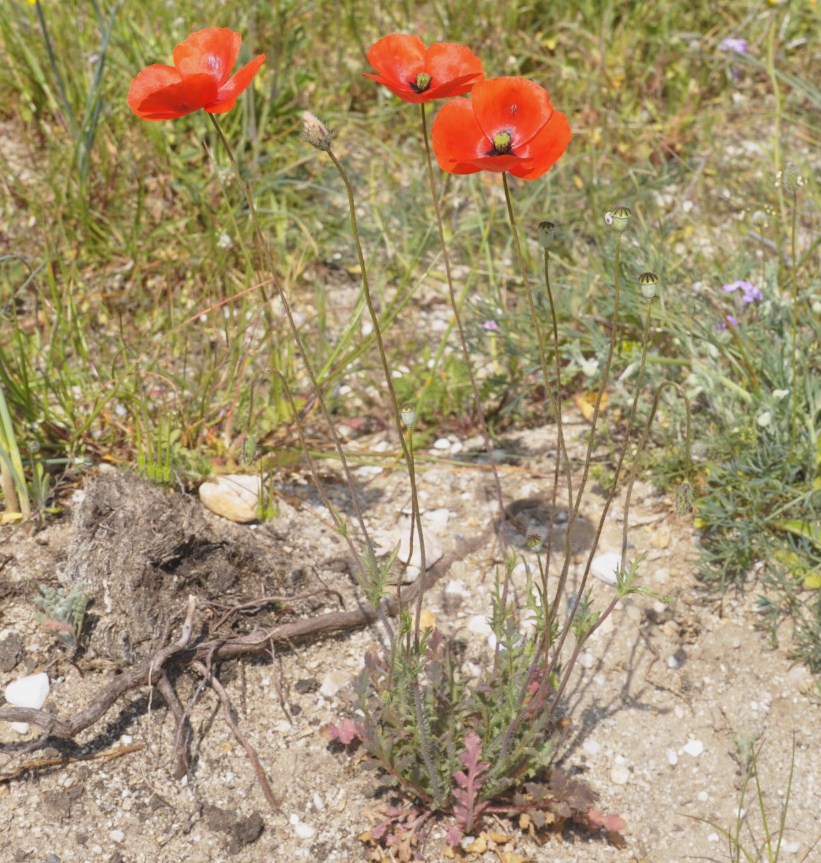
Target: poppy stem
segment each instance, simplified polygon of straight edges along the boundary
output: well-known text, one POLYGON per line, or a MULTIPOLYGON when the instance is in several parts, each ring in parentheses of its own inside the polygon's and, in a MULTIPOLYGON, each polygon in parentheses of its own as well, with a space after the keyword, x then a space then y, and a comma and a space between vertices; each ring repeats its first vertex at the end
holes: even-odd
MULTIPOLYGON (((557 319, 549 275, 549 251, 545 249, 544 265, 545 285, 550 307, 555 380, 551 383, 542 327, 524 257, 514 212, 507 172, 503 172, 502 177, 506 204, 520 272, 525 285, 531 319, 535 330, 545 391, 545 399, 552 399, 557 429, 558 454, 554 470, 554 481, 551 496, 551 516, 547 526, 546 549, 546 567, 543 587, 546 593, 546 579, 549 568, 554 523, 557 507, 559 473, 563 465, 568 497, 569 516, 565 535, 564 564, 556 595, 557 602, 566 580, 571 556, 571 541, 573 524, 578 514, 580 498, 574 504, 572 475, 566 447, 561 409, 561 363, 557 319)), ((544 636, 546 643, 556 610, 554 606, 547 620, 544 636)))
POLYGON ((499 511, 499 538, 501 555, 505 555, 508 544, 508 531, 505 522, 505 503, 498 472, 493 456, 493 447, 483 408, 473 365, 468 347, 453 280, 451 265, 437 191, 427 124, 425 103, 420 103, 422 134, 425 147, 427 170, 433 207, 438 230, 450 301, 457 329, 461 349, 470 384, 475 413, 480 425, 483 441, 492 473, 499 511))
MULTIPOLYGON (((405 430, 389 364, 386 353, 378 314, 373 301, 365 258, 358 228, 354 191, 345 169, 329 146, 326 152, 337 171, 345 187, 349 206, 349 218, 358 260, 360 266, 362 287, 371 320, 385 380, 389 394, 396 428, 408 472, 411 491, 412 512, 411 541, 408 553, 408 561, 412 553, 413 534, 415 526, 419 544, 420 566, 420 577, 423 585, 427 570, 425 547, 418 496, 414 460, 406 439, 405 430)), ((414 646, 418 651, 420 623, 424 591, 420 589, 417 596, 416 610, 414 622, 414 646)))
MULTIPOLYGON (((208 117, 211 121, 235 171, 248 205, 255 237, 263 257, 265 266, 269 273, 269 279, 282 305, 292 337, 308 375, 324 420, 328 428, 344 473, 356 519, 367 549, 367 559, 363 560, 360 554, 354 553, 364 588, 371 583, 377 570, 374 547, 367 529, 351 471, 321 388, 294 317, 290 304, 276 273, 272 251, 261 230, 252 196, 247 185, 242 177, 231 147, 214 115, 209 113, 208 117)), ((392 630, 381 602, 375 606, 388 635, 392 640, 392 630)), ((260 289, 269 321, 273 325, 273 318, 261 280, 260 289)), ((300 414, 294 414, 296 423, 301 427, 300 414)))
MULTIPOLYGON (((265 260, 266 265, 271 264, 269 268, 272 282, 274 278, 272 253, 262 233, 257 217, 256 211, 249 188, 243 177, 232 148, 224 134, 214 114, 207 113, 233 168, 241 189, 248 205, 255 241, 259 252, 265 260)), ((265 280, 260 280, 259 288, 263 303, 263 308, 267 323, 272 335, 275 325, 265 286, 265 280)))
MULTIPOLYGON (((412 555, 413 527, 415 523, 419 546, 420 570, 420 589, 417 595, 413 629, 412 658, 418 658, 421 652, 420 625, 427 568, 424 539, 413 455, 409 443, 411 435, 406 436, 402 416, 384 346, 378 315, 372 299, 366 262, 358 229, 354 191, 346 172, 329 145, 325 151, 332 162, 344 184, 349 204, 349 217, 361 273, 362 286, 372 323, 385 379, 390 396, 396 428, 407 467, 411 490, 412 516, 408 561, 412 555)), ((419 735, 420 753, 426 769, 434 799, 438 802, 442 799, 442 787, 436 770, 428 728, 429 718, 425 713, 419 681, 416 677, 412 683, 417 729, 419 735)))

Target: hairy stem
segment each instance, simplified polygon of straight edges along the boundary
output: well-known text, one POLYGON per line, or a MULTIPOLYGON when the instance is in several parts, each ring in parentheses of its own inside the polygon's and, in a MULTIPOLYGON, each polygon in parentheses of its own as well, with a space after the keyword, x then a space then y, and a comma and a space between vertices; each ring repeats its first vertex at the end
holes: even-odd
POLYGON ((456 325, 463 358, 469 379, 476 417, 480 424, 483 441, 492 473, 498 503, 500 524, 499 536, 502 555, 504 555, 507 545, 507 531, 505 523, 505 512, 504 499, 498 472, 492 455, 493 448, 482 405, 477 381, 466 339, 453 279, 450 259, 436 186, 435 176, 427 126, 426 106, 423 102, 420 106, 423 139, 425 146, 426 162, 432 202, 438 231, 445 270, 450 302, 456 325))

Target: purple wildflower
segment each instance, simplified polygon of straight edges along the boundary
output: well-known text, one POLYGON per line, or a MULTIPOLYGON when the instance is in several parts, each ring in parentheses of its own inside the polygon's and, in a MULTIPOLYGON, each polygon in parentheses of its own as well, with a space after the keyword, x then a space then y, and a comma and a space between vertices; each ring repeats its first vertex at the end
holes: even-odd
POLYGON ((500 329, 499 324, 495 321, 490 319, 483 321, 482 328, 487 331, 498 332, 500 329))
POLYGON ((721 51, 727 51, 742 54, 748 54, 748 44, 745 38, 727 37, 720 44, 721 51))
POLYGON ((728 324, 734 327, 738 327, 738 321, 736 317, 728 314, 724 316, 724 319, 717 324, 716 327, 718 331, 723 331, 727 329, 728 324))
POLYGON ((763 294, 761 290, 750 282, 746 280, 737 280, 737 281, 723 285, 722 290, 726 293, 731 293, 739 290, 743 291, 742 302, 746 304, 750 304, 754 302, 763 300, 763 294))

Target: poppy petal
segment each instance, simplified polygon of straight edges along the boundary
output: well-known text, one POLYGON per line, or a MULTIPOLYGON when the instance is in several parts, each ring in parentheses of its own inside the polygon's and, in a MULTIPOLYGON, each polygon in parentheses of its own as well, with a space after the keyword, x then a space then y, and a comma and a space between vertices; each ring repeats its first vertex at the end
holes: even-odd
POLYGON ((393 79, 386 78, 376 75, 363 73, 363 77, 367 77, 386 87, 391 92, 406 102, 416 104, 430 101, 429 90, 419 94, 407 84, 395 82, 393 79))
POLYGON ((449 98, 456 95, 463 95, 471 91, 476 82, 476 76, 472 74, 453 79, 439 86, 432 85, 421 95, 425 97, 425 101, 432 101, 442 98, 449 98))
POLYGON ((140 115, 140 107, 144 100, 158 91, 180 82, 181 78, 177 69, 168 65, 156 64, 144 69, 135 76, 130 83, 127 102, 129 106, 135 114, 140 115))
POLYGON ((204 107, 216 98, 217 86, 211 75, 203 74, 190 76, 184 79, 155 90, 145 95, 133 110, 142 118, 150 120, 171 119, 187 115, 204 107))
POLYGON ((241 36, 227 28, 206 28, 192 34, 174 48, 173 57, 175 65, 184 78, 196 74, 207 74, 214 78, 219 87, 227 81, 239 55, 241 43, 241 36))
POLYGON ((399 95, 394 88, 401 89, 403 93, 416 94, 411 86, 420 72, 425 71, 425 48, 421 39, 416 36, 401 34, 392 34, 382 38, 372 45, 367 54, 367 59, 384 80, 380 81, 393 92, 399 95), (392 82, 393 87, 386 82, 392 82))
POLYGON ((219 88, 215 102, 206 106, 206 110, 210 113, 224 113, 232 109, 237 98, 251 83, 258 70, 267 58, 263 54, 258 56, 239 70, 224 84, 219 88))
POLYGON ((425 70, 431 77, 430 90, 425 92, 428 98, 440 98, 461 95, 468 92, 476 81, 481 80, 484 74, 481 60, 466 46, 454 43, 435 43, 427 49, 425 57, 425 70), (437 96, 433 97, 433 92, 437 92, 437 96))
POLYGON ((532 80, 516 77, 500 77, 481 81, 473 88, 471 96, 476 117, 488 139, 493 140, 494 136, 503 132, 511 133, 514 154, 540 131, 549 120, 553 109, 546 91, 532 80))
POLYGON ((476 172, 481 169, 472 165, 473 161, 486 155, 492 145, 485 135, 476 118, 471 101, 467 99, 456 99, 445 104, 437 114, 431 129, 433 148, 440 167, 446 172, 463 174, 476 172))
POLYGON ((549 170, 565 151, 572 138, 569 122, 563 113, 554 111, 549 121, 525 147, 518 149, 517 154, 521 157, 520 164, 515 167, 508 169, 515 176, 529 180, 538 178, 549 170))

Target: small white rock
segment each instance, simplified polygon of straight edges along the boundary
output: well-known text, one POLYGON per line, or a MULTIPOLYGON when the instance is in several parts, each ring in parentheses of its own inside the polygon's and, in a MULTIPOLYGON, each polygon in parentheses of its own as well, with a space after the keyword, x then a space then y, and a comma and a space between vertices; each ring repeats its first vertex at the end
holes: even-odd
POLYGON ((682 751, 694 758, 700 756, 704 751, 704 746, 703 742, 697 739, 691 739, 682 747, 682 751))
POLYGON ((295 835, 301 839, 311 839, 315 834, 315 828, 303 822, 297 814, 292 814, 289 818, 289 823, 293 826, 295 835))
POLYGON ((587 651, 583 651, 579 656, 579 663, 582 668, 589 669, 593 667, 595 660, 591 653, 587 651))
POLYGON ((444 533, 446 529, 451 513, 447 508, 438 508, 429 510, 422 514, 424 525, 437 533, 444 533))
MULTIPOLYGON (((421 559, 417 529, 412 532, 410 519, 403 519, 397 527, 390 532, 375 537, 381 546, 376 551, 381 555, 392 553, 398 543, 399 547, 397 559, 421 571, 421 559), (411 533, 413 533, 413 540, 411 548, 411 533)), ((423 528, 426 568, 430 569, 444 554, 444 550, 436 535, 432 531, 423 528)))
POLYGON ((592 575, 605 583, 612 585, 617 585, 617 576, 622 564, 621 555, 613 552, 606 552, 595 557, 592 562, 591 567, 591 571, 592 575))
POLYGON ((39 710, 43 705, 48 697, 50 685, 48 675, 44 672, 27 676, 12 682, 6 686, 4 694, 7 701, 14 706, 39 710))
POLYGON ((626 785, 630 779, 630 770, 625 764, 615 764, 611 770, 610 777, 612 783, 618 785, 626 785))
POLYGON ((334 669, 326 673, 320 686, 319 693, 326 698, 330 698, 334 696, 350 682, 350 677, 348 673, 338 669, 334 669))
POLYGON ((125 839, 125 835, 123 831, 119 829, 114 830, 110 831, 109 836, 112 841, 118 844, 122 843, 125 839))
POLYGON ((486 637, 492 635, 492 629, 485 615, 477 614, 478 615, 473 615, 468 619, 467 626, 468 631, 479 636, 486 637))
POLYGON ((676 766, 678 762, 678 755, 676 751, 672 748, 668 748, 666 752, 667 758, 668 763, 672 766, 676 766))
POLYGON ((591 755, 597 755, 601 750, 601 744, 595 740, 591 738, 584 742, 583 747, 586 752, 591 755))
POLYGON ((440 451, 445 451, 450 450, 451 446, 451 442, 446 438, 439 438, 433 443, 433 448, 440 451))
POLYGON ((237 523, 249 523, 257 520, 261 478, 255 475, 242 475, 237 474, 221 476, 202 483, 199 488, 199 497, 204 506, 216 514, 237 523))

